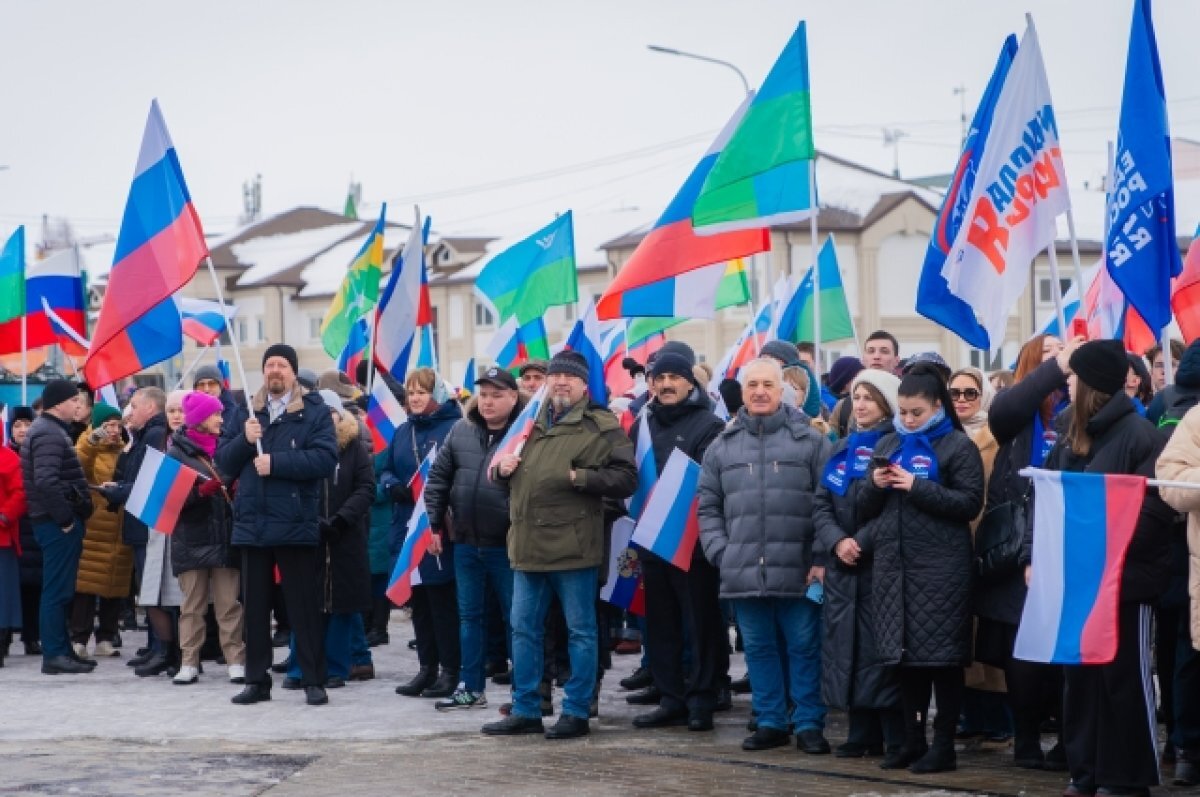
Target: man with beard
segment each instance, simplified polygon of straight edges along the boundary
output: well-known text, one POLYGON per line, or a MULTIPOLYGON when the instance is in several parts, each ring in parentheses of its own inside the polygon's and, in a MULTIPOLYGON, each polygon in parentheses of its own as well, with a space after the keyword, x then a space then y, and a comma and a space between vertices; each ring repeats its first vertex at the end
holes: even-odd
POLYGON ((338 459, 338 447, 331 415, 318 393, 309 391, 297 383, 298 362, 295 350, 283 343, 269 346, 263 357, 264 385, 253 398, 253 416, 240 407, 215 456, 219 471, 237 479, 232 544, 242 548, 242 582, 246 652, 245 689, 231 700, 236 704, 251 704, 270 699, 272 652, 270 617, 275 569, 279 571, 288 616, 296 639, 296 655, 301 671, 308 705, 327 704, 320 586, 317 582, 319 541, 319 502, 323 480, 334 475, 338 459))
POLYGON ((514 695, 511 716, 482 728, 487 735, 545 734, 548 739, 576 738, 588 734, 589 707, 596 681, 598 654, 596 607, 599 569, 604 557, 604 498, 625 499, 636 490, 637 474, 633 447, 613 414, 588 400, 588 363, 578 352, 564 351, 554 356, 547 371, 547 399, 520 454, 507 454, 497 463, 495 477, 508 482, 510 491, 510 527, 506 543, 514 577, 512 613, 514 695), (552 597, 558 595, 567 626, 570 668, 560 720, 549 731, 543 728, 538 688, 543 676, 544 620, 552 597))
MULTIPOLYGON (((632 720, 635 727, 650 728, 683 725, 694 731, 711 730, 719 692, 727 683, 729 662, 728 641, 718 599, 720 572, 706 560, 699 545, 694 550, 688 572, 647 551, 643 558, 649 666, 661 698, 657 708, 632 720), (685 637, 690 641, 690 671, 686 680, 683 668, 683 648, 685 637)), ((650 372, 655 397, 645 407, 646 424, 636 423, 633 428, 635 451, 639 435, 649 432, 657 471, 660 475, 675 448, 700 463, 709 444, 725 427, 712 410, 713 402, 697 385, 687 355, 663 350, 655 360, 650 372)))

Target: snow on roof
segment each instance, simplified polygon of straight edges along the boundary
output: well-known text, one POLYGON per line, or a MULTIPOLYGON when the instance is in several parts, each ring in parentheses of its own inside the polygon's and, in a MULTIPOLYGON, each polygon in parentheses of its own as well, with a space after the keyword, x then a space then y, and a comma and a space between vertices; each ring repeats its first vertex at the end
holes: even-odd
MULTIPOLYGON (((1100 190, 1089 190, 1079 186, 1072 186, 1071 199, 1077 239, 1088 241, 1103 241, 1105 237, 1106 194, 1100 190)), ((1176 232, 1179 237, 1190 238, 1195 232, 1200 219, 1200 179, 1186 178, 1182 179, 1177 175, 1175 181, 1175 206, 1176 232)), ((1068 239, 1068 230, 1065 219, 1060 220, 1058 229, 1060 241, 1068 239)))
MULTIPOLYGON (((316 252, 321 252, 362 229, 364 223, 357 221, 304 230, 293 233, 253 238, 245 242, 232 245, 230 249, 239 262, 251 265, 238 280, 239 286, 253 285, 267 280, 309 258, 316 252)), ((360 246, 362 241, 355 241, 354 246, 360 246)))
POLYGON ((337 290, 363 243, 356 238, 351 238, 320 253, 302 270, 300 278, 304 285, 299 294, 302 297, 330 295, 337 290))
POLYGON ((941 205, 942 195, 936 191, 867 168, 842 159, 819 153, 817 160, 817 192, 821 206, 846 210, 864 220, 884 195, 910 191, 936 208, 941 205))

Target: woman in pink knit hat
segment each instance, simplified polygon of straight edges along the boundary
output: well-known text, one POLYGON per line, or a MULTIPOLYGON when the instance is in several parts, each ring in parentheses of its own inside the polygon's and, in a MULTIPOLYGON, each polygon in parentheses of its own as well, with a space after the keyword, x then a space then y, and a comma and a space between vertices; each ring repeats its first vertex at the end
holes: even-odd
POLYGON ((221 431, 223 406, 219 398, 197 391, 188 393, 183 400, 184 424, 172 434, 168 455, 201 475, 185 502, 173 536, 171 554, 172 566, 184 594, 178 625, 183 664, 173 680, 177 684, 196 683, 200 667, 200 650, 205 634, 205 614, 211 589, 222 649, 228 666, 230 682, 241 683, 244 677, 243 611, 238 599, 239 575, 230 552, 232 496, 225 477, 218 473, 213 458, 221 431))

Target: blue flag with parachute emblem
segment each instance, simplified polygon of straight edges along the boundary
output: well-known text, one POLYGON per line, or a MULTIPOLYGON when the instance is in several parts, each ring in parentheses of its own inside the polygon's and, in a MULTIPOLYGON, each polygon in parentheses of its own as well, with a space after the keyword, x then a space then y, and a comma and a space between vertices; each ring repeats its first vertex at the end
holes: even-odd
POLYGON ((1150 11, 1150 0, 1135 0, 1118 132, 1116 154, 1112 170, 1113 180, 1108 192, 1106 258, 1109 275, 1156 335, 1171 321, 1171 280, 1183 270, 1176 237, 1171 153, 1165 93, 1150 11))

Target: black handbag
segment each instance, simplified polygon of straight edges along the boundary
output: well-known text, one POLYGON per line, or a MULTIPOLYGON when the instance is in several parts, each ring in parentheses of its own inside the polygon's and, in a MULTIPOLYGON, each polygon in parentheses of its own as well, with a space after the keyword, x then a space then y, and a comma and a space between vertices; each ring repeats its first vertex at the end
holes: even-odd
POLYGON ((975 549, 976 575, 984 581, 997 581, 1017 573, 1020 568, 1020 557, 1026 529, 1029 493, 1028 487, 1020 499, 1007 501, 987 509, 975 533, 975 549))

